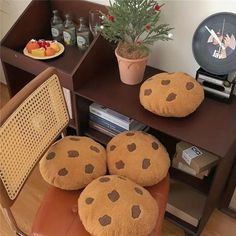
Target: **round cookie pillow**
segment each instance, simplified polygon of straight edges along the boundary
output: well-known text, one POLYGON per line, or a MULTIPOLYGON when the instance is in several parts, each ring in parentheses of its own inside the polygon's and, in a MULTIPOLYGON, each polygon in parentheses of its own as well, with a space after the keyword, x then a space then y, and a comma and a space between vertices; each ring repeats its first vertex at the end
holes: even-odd
POLYGON ((107 163, 110 174, 120 175, 125 176, 142 186, 151 186, 159 182, 166 177, 170 164, 169 154, 167 152, 164 146, 160 143, 158 139, 151 135, 141 131, 129 131, 127 132, 123 132, 117 135, 111 139, 107 146, 107 163))
POLYGON ((46 153, 39 163, 39 167, 41 174, 46 182, 56 187, 67 190, 75 190, 83 188, 88 184, 94 179, 105 174, 106 172, 106 151, 104 147, 90 138, 86 137, 78 136, 67 136, 53 144, 46 153))
POLYGON ((79 216, 86 230, 93 236, 106 236, 110 235, 115 236, 146 236, 150 234, 155 227, 159 213, 159 209, 156 201, 147 190, 125 177, 114 175, 107 175, 99 178, 93 181, 84 189, 79 198, 78 201, 79 216))
POLYGON ((190 114, 195 111, 202 102, 204 98, 204 91, 202 86, 194 79, 189 75, 180 71, 175 73, 162 73, 155 75, 147 80, 141 85, 139 97, 141 103, 144 108, 155 114, 166 117, 184 117, 190 114))

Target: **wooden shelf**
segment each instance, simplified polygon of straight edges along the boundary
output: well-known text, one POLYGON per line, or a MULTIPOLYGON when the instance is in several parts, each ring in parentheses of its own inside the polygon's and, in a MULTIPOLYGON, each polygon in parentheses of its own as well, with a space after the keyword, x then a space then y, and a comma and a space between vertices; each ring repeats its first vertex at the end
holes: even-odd
MULTIPOLYGON (((62 86, 70 90, 72 100, 73 120, 69 125, 76 129, 68 132, 76 132, 81 135, 86 135, 105 145, 110 141, 110 137, 88 127, 89 115, 89 104, 95 102, 135 119, 151 127, 149 132, 157 137, 166 147, 171 157, 175 154, 175 144, 181 140, 185 141, 211 152, 219 157, 218 164, 210 176, 201 180, 171 168, 170 172, 172 177, 193 186, 199 193, 203 193, 206 198, 199 225, 195 227, 168 213, 167 218, 194 235, 200 234, 214 209, 217 205, 232 167, 236 151, 236 97, 233 97, 232 104, 226 104, 207 98, 194 113, 185 118, 171 118, 161 117, 151 113, 142 107, 139 100, 140 85, 129 86, 124 84, 120 81, 118 68, 113 47, 99 35, 93 40, 87 51, 80 51, 75 47, 66 47, 64 53, 57 58, 45 61, 35 60, 22 54, 22 50, 30 39, 50 38, 50 19, 52 15, 52 9, 58 9, 62 16, 66 13, 70 13, 74 19, 83 16, 88 17, 89 9, 99 9, 103 11, 107 11, 106 7, 99 4, 81 0, 70 0, 66 1, 56 0, 47 0, 41 1, 33 0, 1 42, 0 55, 6 79, 11 95, 15 94, 38 74, 50 66, 55 66, 62 86)), ((162 71, 148 66, 145 72, 145 79, 162 71)))
MULTIPOLYGON (((101 69, 100 73, 89 78, 89 83, 85 83, 76 90, 75 93, 83 97, 96 102, 137 120, 144 123, 153 128, 177 139, 185 141, 207 150, 223 158, 236 140, 236 127, 235 123, 236 117, 236 98, 234 97, 231 104, 227 104, 216 101, 212 99, 206 98, 197 111, 185 118, 171 118, 161 117, 146 110, 141 106, 139 99, 139 93, 140 85, 131 86, 120 83, 119 74, 116 64, 112 68, 101 69)), ((147 67, 145 76, 147 78, 161 71, 150 67, 147 67)))
POLYGON ((170 185, 170 190, 169 197, 167 205, 167 212, 171 213, 173 215, 177 216, 180 220, 184 220, 187 223, 196 228, 199 225, 204 208, 206 200, 206 195, 201 193, 191 186, 185 184, 180 181, 175 180, 171 178, 170 185))

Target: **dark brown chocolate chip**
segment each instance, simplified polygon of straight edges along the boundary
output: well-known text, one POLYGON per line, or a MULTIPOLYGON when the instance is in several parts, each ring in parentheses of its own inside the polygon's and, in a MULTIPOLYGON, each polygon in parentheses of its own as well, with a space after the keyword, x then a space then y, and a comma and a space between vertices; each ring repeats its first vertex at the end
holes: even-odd
POLYGON ((110 181, 110 178, 108 177, 102 177, 98 180, 101 182, 106 182, 110 181))
POLYGON ((136 150, 136 144, 134 143, 127 145, 127 148, 129 152, 132 152, 136 150))
POLYGON ((112 202, 116 202, 120 197, 119 193, 115 190, 111 191, 113 192, 108 193, 108 197, 112 202))
POLYGON ((161 83, 163 85, 168 85, 170 82, 170 80, 162 80, 161 83))
POLYGON ((96 147, 94 146, 90 146, 90 149, 95 152, 99 153, 101 151, 96 147))
POLYGON ((192 82, 188 82, 186 85, 186 89, 189 90, 193 89, 194 88, 194 84, 192 82))
POLYGON ((87 164, 85 167, 85 173, 90 174, 93 172, 94 168, 95 167, 91 164, 87 164))
POLYGON ((146 169, 151 165, 150 160, 151 159, 144 159, 142 163, 142 168, 145 169, 146 169))
POLYGON ((69 150, 68 153, 68 157, 73 158, 78 157, 79 156, 79 152, 75 150, 69 150))
POLYGON ((93 203, 94 199, 95 198, 87 197, 89 198, 86 198, 85 202, 87 202, 85 203, 89 205, 93 203))
POLYGON ((152 148, 155 150, 156 150, 160 147, 159 146, 157 142, 153 142, 152 144, 152 148))
POLYGON ((135 190, 138 194, 143 195, 143 191, 139 188, 137 187, 134 188, 135 190))
POLYGON ((110 151, 113 151, 116 147, 117 146, 113 145, 110 147, 110 151))
POLYGON ((152 89, 145 89, 144 92, 144 96, 148 96, 152 94, 152 89))
POLYGON ((133 205, 131 209, 132 214, 132 218, 134 218, 134 219, 139 217, 140 213, 141 213, 141 209, 140 209, 139 205, 133 205))
POLYGON ((59 170, 58 173, 59 176, 65 176, 69 173, 68 172, 66 168, 63 168, 59 170))
POLYGON ((117 162, 116 161, 115 165, 117 169, 123 169, 125 165, 125 163, 121 160, 117 162))
POLYGON ((80 141, 80 139, 79 138, 71 137, 70 140, 75 141, 80 141))
POLYGON ((99 222, 102 226, 106 226, 110 224, 111 224, 111 217, 107 215, 105 215, 99 218, 99 222))
POLYGON ((118 178, 119 178, 126 181, 127 179, 122 176, 118 176, 118 178))
POLYGON ((46 158, 47 160, 51 160, 51 159, 55 158, 56 154, 55 152, 51 152, 47 154, 46 158))
POLYGON ((126 136, 134 136, 136 134, 132 132, 128 132, 127 134, 126 132, 126 136))
POLYGON ((175 93, 171 93, 167 96, 166 101, 168 101, 169 102, 175 100, 177 95, 175 93))

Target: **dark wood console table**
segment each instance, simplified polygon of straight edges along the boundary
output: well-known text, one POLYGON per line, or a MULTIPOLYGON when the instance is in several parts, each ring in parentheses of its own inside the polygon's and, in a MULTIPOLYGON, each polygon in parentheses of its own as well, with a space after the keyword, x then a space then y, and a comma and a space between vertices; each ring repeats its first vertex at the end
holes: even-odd
MULTIPOLYGON (((199 235, 202 231, 212 212, 218 203, 233 164, 236 153, 236 96, 230 105, 206 98, 197 111, 185 118, 166 118, 155 115, 144 109, 139 102, 139 91, 140 85, 129 86, 120 82, 118 70, 112 47, 100 36, 95 38, 86 52, 80 52, 77 47, 66 47, 65 52, 62 56, 48 61, 42 61, 34 60, 23 55, 22 50, 30 38, 50 38, 50 19, 52 9, 57 8, 62 14, 69 12, 74 16, 87 16, 90 8, 105 10, 104 6, 95 3, 80 1, 40 0, 42 1, 33 1, 1 42, 1 59, 9 89, 12 96, 40 72, 50 66, 56 67, 63 87, 68 88, 71 94, 74 116, 70 123, 71 127, 75 128, 78 134, 87 135, 106 145, 110 137, 91 129, 88 124, 89 106, 92 102, 96 102, 144 123, 151 127, 150 132, 159 138, 166 147, 172 159, 175 149, 175 144, 181 140, 191 143, 220 157, 214 174, 202 180, 198 179, 179 171, 170 170, 171 177, 192 186, 205 195, 204 205, 199 223, 196 227, 168 213, 166 217, 192 235, 199 235)), ((157 68, 146 67, 145 78, 160 72, 157 68)))

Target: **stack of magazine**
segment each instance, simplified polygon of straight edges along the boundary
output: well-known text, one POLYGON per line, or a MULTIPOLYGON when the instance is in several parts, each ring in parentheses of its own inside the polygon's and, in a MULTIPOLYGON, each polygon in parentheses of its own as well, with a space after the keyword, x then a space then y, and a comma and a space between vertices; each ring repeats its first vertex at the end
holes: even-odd
POLYGON ((113 136, 124 131, 134 130, 138 130, 147 131, 148 127, 145 125, 135 120, 128 117, 96 103, 92 103, 89 107, 89 125, 90 127, 103 133, 113 137, 113 136))

